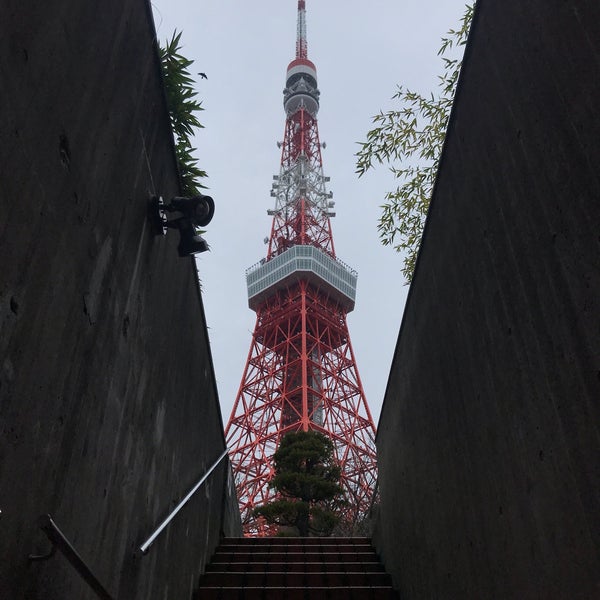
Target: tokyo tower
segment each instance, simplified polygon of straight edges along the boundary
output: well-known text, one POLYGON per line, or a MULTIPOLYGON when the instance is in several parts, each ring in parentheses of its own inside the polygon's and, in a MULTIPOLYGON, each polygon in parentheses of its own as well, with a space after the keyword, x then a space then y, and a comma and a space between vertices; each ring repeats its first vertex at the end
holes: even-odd
POLYGON ((368 512, 376 480, 375 427, 365 398, 348 332, 346 315, 354 309, 357 273, 336 257, 330 219, 334 216, 332 194, 325 189, 329 178, 324 176, 317 122, 319 103, 316 67, 307 57, 305 0, 298 0, 296 55, 287 69, 284 103, 286 119, 279 174, 274 176, 271 195, 275 200, 274 208, 267 211, 273 218, 266 257, 246 271, 249 307, 256 312, 257 319, 241 384, 225 431, 246 535, 260 535, 260 525, 251 513, 254 508, 274 498, 276 492, 267 486, 274 473, 271 458, 284 434, 295 431, 317 430, 333 440, 336 458, 342 470, 341 484, 345 492, 347 503, 343 517, 347 523, 355 523, 368 512))

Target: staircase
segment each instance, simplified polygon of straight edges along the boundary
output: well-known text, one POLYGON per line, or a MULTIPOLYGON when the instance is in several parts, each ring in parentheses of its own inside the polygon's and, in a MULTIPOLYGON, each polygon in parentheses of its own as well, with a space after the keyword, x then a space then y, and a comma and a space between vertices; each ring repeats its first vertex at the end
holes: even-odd
POLYGON ((273 538, 225 538, 220 545, 200 582, 195 600, 263 599, 302 600, 329 599, 333 600, 398 599, 391 586, 391 578, 385 571, 368 538, 273 538))

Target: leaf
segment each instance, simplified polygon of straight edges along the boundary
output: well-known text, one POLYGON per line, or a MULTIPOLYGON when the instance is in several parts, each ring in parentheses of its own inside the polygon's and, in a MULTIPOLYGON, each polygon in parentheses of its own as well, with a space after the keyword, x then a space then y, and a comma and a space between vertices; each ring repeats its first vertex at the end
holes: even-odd
POLYGON ((196 150, 190 142, 194 134, 194 129, 203 128, 196 114, 204 110, 201 105, 195 98, 197 94, 193 87, 194 81, 188 69, 194 62, 180 54, 182 32, 175 31, 170 41, 166 41, 165 46, 159 47, 165 90, 170 119, 175 141, 175 150, 182 183, 182 194, 190 196, 199 195, 199 190, 207 187, 199 181, 207 176, 206 172, 200 169, 198 165, 198 160, 193 154, 196 150))
POLYGON ((462 62, 457 56, 446 56, 449 52, 465 45, 473 15, 474 1, 467 5, 458 29, 450 29, 442 40, 438 53, 442 62, 442 72, 437 93, 421 94, 399 85, 392 98, 400 107, 386 112, 381 111, 372 118, 373 128, 366 133, 366 142, 359 142, 359 149, 356 155, 356 172, 360 178, 376 164, 387 164, 398 184, 395 190, 387 193, 378 224, 379 235, 383 245, 390 245, 404 254, 402 272, 408 284, 412 279, 426 216, 443 146, 454 96, 462 62))

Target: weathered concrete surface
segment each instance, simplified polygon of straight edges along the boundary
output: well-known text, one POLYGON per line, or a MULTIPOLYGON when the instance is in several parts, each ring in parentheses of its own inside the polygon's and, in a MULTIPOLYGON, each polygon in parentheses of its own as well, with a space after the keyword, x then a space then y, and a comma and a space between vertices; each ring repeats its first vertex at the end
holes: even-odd
POLYGON ((596 1, 480 0, 420 256, 398 341, 378 431, 381 509, 375 542, 404 599, 583 599, 600 598, 600 167, 600 4, 596 1))
POLYGON ((223 451, 224 441, 204 316, 193 261, 176 257, 177 236, 152 237, 146 215, 147 199, 152 192, 168 197, 179 192, 172 143, 162 89, 149 3, 139 0, 34 2, 30 0, 4 2, 0 28, 0 374, 0 597, 38 599, 95 598, 60 553, 47 562, 28 564, 28 553, 45 551, 50 546, 35 524, 38 516, 49 512, 111 593, 122 599, 189 598, 199 575, 217 543, 221 526, 232 536, 238 531, 225 462, 144 557, 135 554, 135 549, 223 451))

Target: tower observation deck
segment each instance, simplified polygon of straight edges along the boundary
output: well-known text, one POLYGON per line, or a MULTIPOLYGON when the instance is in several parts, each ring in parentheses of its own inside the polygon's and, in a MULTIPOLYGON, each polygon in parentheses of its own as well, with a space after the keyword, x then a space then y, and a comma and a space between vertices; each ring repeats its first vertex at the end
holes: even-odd
POLYGON ((316 430, 330 437, 334 444, 336 459, 342 470, 341 482, 347 502, 342 515, 348 528, 360 521, 368 511, 376 479, 375 427, 365 398, 348 332, 346 316, 354 307, 358 274, 336 257, 330 219, 335 216, 333 194, 327 190, 328 177, 324 177, 317 122, 320 94, 317 85, 317 71, 307 52, 305 0, 299 0, 295 59, 288 65, 283 100, 286 118, 279 173, 273 176, 271 194, 275 206, 266 212, 273 217, 266 256, 246 272, 249 307, 256 312, 257 319, 241 384, 225 431, 245 530, 248 535, 261 535, 261 524, 252 515, 252 510, 274 498, 276 493, 267 486, 274 473, 272 457, 282 437, 288 432, 316 430))

